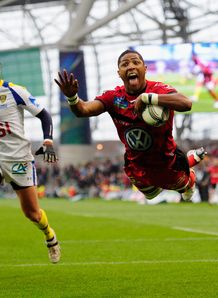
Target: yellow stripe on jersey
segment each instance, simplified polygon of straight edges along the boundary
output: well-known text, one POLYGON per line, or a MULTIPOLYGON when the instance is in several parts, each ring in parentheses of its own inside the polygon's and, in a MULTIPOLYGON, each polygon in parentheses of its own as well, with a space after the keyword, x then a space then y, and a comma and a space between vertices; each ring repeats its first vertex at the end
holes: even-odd
MULTIPOLYGON (((8 86, 11 87, 17 86, 22 88, 25 89, 27 88, 25 87, 17 84, 11 83, 13 82, 8 82, 8 86)), ((0 80, 0 87, 3 86, 4 80, 0 80)))
POLYGON ((16 84, 15 84, 11 82, 9 82, 8 85, 9 87, 13 87, 16 86, 20 87, 24 89, 26 89, 26 87, 16 84))

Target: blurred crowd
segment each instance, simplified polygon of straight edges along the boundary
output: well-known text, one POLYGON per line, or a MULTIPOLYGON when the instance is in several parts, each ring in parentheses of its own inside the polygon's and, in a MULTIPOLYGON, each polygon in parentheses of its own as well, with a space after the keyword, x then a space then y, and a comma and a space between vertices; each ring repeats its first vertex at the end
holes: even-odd
MULTIPOLYGON (((122 200, 135 201, 142 204, 154 204, 162 202, 168 202, 172 201, 177 202, 181 202, 181 196, 177 192, 171 191, 163 191, 158 197, 151 201, 147 201, 141 193, 135 188, 131 184, 128 178, 123 171, 123 165, 122 158, 111 159, 107 158, 103 158, 90 161, 84 164, 75 165, 71 164, 64 167, 60 167, 60 163, 53 165, 37 165, 38 183, 38 192, 40 198, 47 197, 66 198, 75 201, 86 198, 101 198, 107 200, 117 199, 122 200)), ((218 155, 213 153, 214 154, 209 154, 199 165, 195 167, 196 175, 197 179, 196 184, 196 191, 193 200, 195 202, 201 202, 218 203, 218 155)), ((7 185, 3 187, 0 187, 0 197, 6 197, 10 191, 10 186, 7 185)))
POLYGON ((39 188, 43 193, 39 195, 41 196, 45 195, 49 197, 69 197, 75 199, 81 197, 101 197, 112 189, 121 190, 130 187, 130 183, 127 177, 124 173, 122 164, 119 159, 96 159, 83 164, 79 164, 76 166, 72 164, 61 168, 57 164, 49 167, 44 166, 40 167, 37 167, 38 181, 39 188))

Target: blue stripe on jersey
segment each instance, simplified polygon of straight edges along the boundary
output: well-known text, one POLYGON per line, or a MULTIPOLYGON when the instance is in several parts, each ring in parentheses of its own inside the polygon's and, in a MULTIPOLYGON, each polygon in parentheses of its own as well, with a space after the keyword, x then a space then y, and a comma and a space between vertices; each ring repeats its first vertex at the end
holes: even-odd
POLYGON ((33 174, 32 172, 33 180, 33 185, 35 186, 37 184, 37 180, 36 171, 35 162, 34 161, 30 162, 32 163, 32 170, 33 174))
POLYGON ((9 85, 9 83, 5 81, 4 81, 2 85, 3 86, 7 88, 9 85))
POLYGON ((14 90, 10 87, 8 85, 8 87, 12 94, 17 104, 17 105, 22 104, 22 105, 26 105, 26 104, 19 94, 17 94, 15 90, 14 90))

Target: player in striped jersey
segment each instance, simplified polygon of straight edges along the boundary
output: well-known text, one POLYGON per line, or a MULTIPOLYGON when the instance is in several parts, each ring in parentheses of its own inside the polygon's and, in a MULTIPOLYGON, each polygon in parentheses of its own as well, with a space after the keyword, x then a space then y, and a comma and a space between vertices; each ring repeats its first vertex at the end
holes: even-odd
POLYGON ((31 142, 25 137, 24 128, 24 110, 26 110, 36 117, 40 119, 44 137, 43 146, 35 154, 44 154, 44 161, 50 163, 55 163, 57 159, 53 146, 53 129, 52 120, 50 114, 36 102, 36 99, 25 88, 6 81, 0 80, 0 180, 10 183, 13 189, 19 198, 22 210, 26 217, 32 221, 44 234, 51 262, 56 263, 60 260, 60 248, 54 231, 50 226, 45 211, 40 208, 37 193, 37 179, 34 158, 31 152, 31 142))

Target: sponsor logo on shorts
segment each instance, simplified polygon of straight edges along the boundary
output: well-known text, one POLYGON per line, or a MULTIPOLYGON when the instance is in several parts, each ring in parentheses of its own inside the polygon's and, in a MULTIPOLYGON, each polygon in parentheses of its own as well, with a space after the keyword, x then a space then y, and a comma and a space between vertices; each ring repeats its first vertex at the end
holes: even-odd
POLYGON ((26 162, 24 163, 19 163, 13 164, 12 169, 12 174, 14 174, 23 175, 27 173, 28 164, 26 162))

